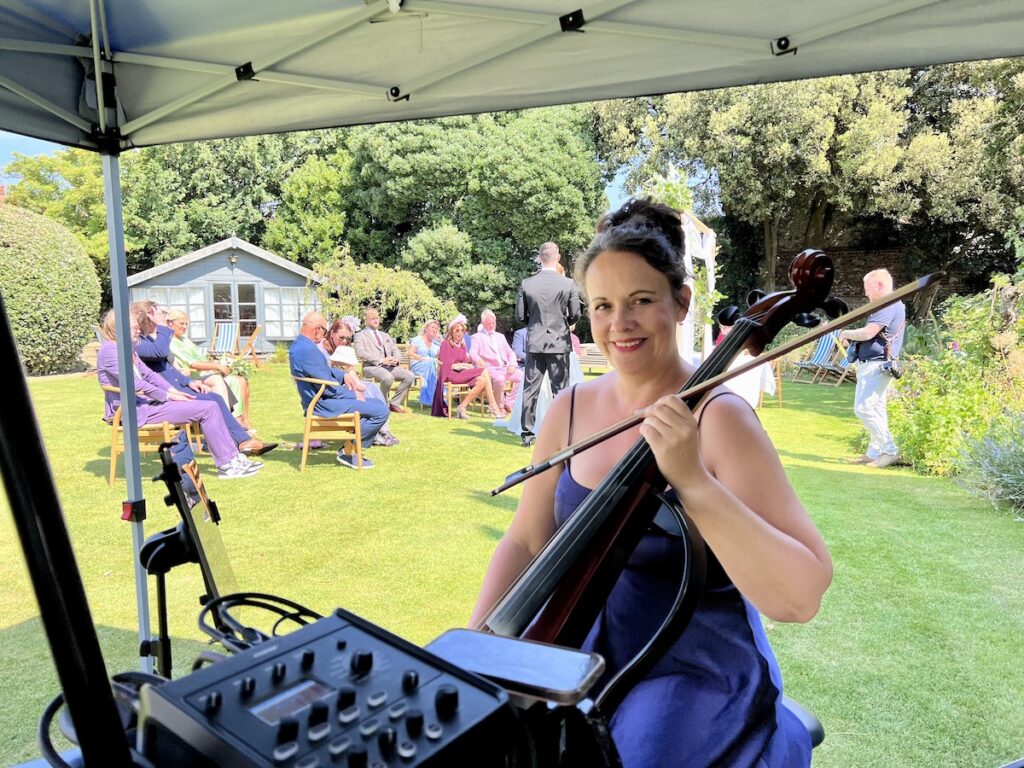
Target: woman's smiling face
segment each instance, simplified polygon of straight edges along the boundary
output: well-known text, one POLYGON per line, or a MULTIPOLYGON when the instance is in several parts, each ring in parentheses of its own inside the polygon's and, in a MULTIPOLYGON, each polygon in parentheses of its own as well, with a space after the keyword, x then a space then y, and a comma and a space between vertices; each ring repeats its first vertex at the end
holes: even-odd
POLYGON ((676 343, 676 325, 684 319, 686 312, 685 296, 674 294, 667 278, 636 253, 622 251, 607 251, 598 255, 590 264, 585 277, 592 331, 595 342, 620 373, 637 375, 652 365, 660 366, 662 361, 678 355, 676 343))

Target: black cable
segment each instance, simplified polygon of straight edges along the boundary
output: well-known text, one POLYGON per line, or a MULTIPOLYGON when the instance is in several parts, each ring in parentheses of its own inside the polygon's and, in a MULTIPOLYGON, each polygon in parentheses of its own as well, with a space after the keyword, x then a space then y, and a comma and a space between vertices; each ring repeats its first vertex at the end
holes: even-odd
POLYGON ((670 632, 678 636, 687 626, 703 590, 706 570, 706 559, 704 542, 697 528, 689 524, 682 508, 660 491, 653 493, 672 514, 677 524, 686 554, 683 560, 683 571, 678 590, 671 606, 661 624, 645 646, 638 652, 632 660, 615 674, 595 699, 595 707, 609 720, 625 696, 666 652, 670 632))
POLYGON ((264 593, 244 592, 220 596, 206 603, 198 617, 199 629, 232 652, 239 652, 271 638, 261 631, 245 625, 231 615, 231 611, 244 607, 256 608, 267 611, 278 616, 271 630, 273 636, 278 636, 278 630, 284 621, 292 621, 302 627, 308 620, 320 620, 321 615, 302 605, 281 597, 264 593), (216 626, 210 624, 207 620, 210 615, 216 616, 216 626))
POLYGON ((45 708, 40 718, 37 736, 37 744, 42 756, 51 767, 58 768, 72 768, 57 752, 53 745, 50 735, 50 729, 53 719, 64 703, 64 694, 58 694, 45 708))

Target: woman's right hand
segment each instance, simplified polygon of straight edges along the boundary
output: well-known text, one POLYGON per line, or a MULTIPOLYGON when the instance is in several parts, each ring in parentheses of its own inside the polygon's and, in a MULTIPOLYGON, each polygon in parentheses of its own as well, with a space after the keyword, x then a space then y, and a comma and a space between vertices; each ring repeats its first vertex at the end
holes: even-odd
POLYGON ((169 389, 167 392, 167 399, 170 401, 190 401, 195 399, 193 395, 187 394, 175 389, 169 389))

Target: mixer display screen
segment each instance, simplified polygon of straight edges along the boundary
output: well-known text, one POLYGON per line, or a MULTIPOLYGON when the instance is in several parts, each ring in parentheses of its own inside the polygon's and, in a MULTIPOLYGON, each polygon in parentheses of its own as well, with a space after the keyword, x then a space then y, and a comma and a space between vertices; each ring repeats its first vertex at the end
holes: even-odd
POLYGON ((249 709, 253 714, 269 725, 273 726, 278 724, 284 717, 293 717, 304 708, 309 706, 316 701, 321 700, 334 693, 333 689, 315 680, 304 680, 274 696, 261 702, 249 709))

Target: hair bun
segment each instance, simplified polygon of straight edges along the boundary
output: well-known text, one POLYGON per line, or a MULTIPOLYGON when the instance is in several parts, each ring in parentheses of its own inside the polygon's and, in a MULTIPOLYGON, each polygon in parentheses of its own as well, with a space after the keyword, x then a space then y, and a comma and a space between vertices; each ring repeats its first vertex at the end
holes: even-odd
POLYGON ((665 236, 674 249, 681 253, 684 247, 684 239, 682 229, 682 216, 679 211, 667 205, 655 202, 650 196, 642 198, 631 198, 618 209, 603 216, 597 225, 597 231, 601 233, 612 227, 653 230, 665 236))

